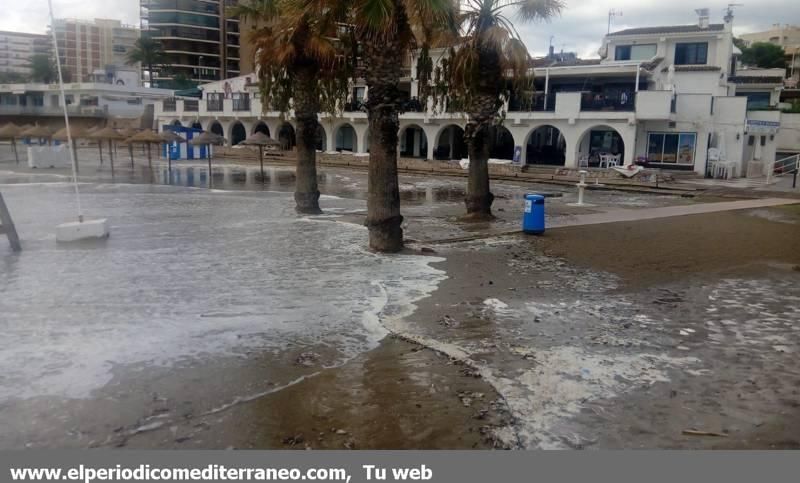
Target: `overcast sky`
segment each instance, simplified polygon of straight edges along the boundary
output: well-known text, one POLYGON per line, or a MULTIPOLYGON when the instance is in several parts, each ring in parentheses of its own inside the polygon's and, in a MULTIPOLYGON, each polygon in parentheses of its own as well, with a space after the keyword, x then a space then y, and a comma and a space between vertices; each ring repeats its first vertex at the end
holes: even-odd
MULTIPOLYGON (((548 23, 526 24, 515 22, 521 35, 533 55, 542 55, 546 54, 551 34, 556 51, 575 51, 583 58, 596 57, 600 43, 607 30, 608 12, 612 7, 623 14, 613 20, 612 31, 632 27, 688 24, 696 22, 695 8, 706 7, 710 9, 712 22, 721 23, 725 8, 729 2, 746 4, 735 9, 734 32, 738 34, 766 29, 776 22, 800 25, 800 9, 797 5, 798 0, 565 0, 567 5, 561 16, 548 23)), ((139 0, 53 0, 56 17, 87 18, 109 18, 120 19, 125 23, 139 25, 139 0)), ((47 0, 4 0, 3 14, 0 18, 0 30, 45 33, 48 22, 47 0)))

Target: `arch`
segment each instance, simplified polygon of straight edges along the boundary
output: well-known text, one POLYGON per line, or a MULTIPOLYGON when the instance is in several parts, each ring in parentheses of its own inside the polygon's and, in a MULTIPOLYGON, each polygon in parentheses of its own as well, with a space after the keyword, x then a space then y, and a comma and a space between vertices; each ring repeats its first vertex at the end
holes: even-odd
POLYGON ((195 129, 199 129, 202 130, 202 125, 199 121, 195 120, 197 121, 192 122, 191 127, 195 129))
POLYGON ((263 121, 258 121, 254 126, 252 134, 254 134, 260 132, 266 135, 266 136, 270 136, 270 131, 268 125, 263 121))
POLYGON ((296 139, 294 127, 288 122, 283 122, 280 126, 278 130, 278 140, 281 144, 281 149, 286 150, 290 150, 294 148, 296 144, 296 139))
POLYGON ((215 120, 209 125, 208 130, 213 133, 224 137, 224 130, 220 122, 215 120))
POLYGON ((171 124, 173 126, 182 126, 182 125, 181 121, 176 119, 177 120, 173 120, 171 124))
POLYGON ((513 136, 507 128, 501 125, 496 125, 491 131, 491 142, 489 152, 489 158, 496 159, 513 160, 514 157, 515 143, 513 136))
POLYGON ((356 132, 352 125, 348 123, 344 123, 336 127, 334 131, 335 151, 349 151, 354 153, 357 152, 358 141, 356 132))
POLYGON ((410 124, 402 128, 399 135, 400 155, 404 157, 419 158, 426 159, 428 150, 428 140, 424 130, 419 126, 415 124, 410 124))
POLYGON ((624 165, 625 161, 626 147, 623 139, 623 135, 620 131, 613 127, 608 125, 595 125, 584 130, 582 134, 579 136, 575 151, 576 155, 575 159, 579 161, 582 156, 588 156, 588 160, 589 166, 599 166, 599 153, 609 153, 615 155, 620 155, 620 165, 624 165))
POLYGON ((525 146, 526 154, 526 164, 550 165, 561 166, 565 165, 567 145, 566 139, 561 131, 557 127, 547 124, 536 127, 528 133, 525 146))
POLYGON ((234 146, 245 140, 247 136, 247 131, 244 126, 240 121, 236 121, 231 124, 230 129, 230 134, 229 138, 230 140, 231 146, 234 146))
POLYGON ((437 135, 433 158, 439 160, 450 160, 455 159, 459 160, 468 157, 466 144, 464 140, 464 132, 463 128, 455 124, 451 124, 445 126, 440 129, 437 135))

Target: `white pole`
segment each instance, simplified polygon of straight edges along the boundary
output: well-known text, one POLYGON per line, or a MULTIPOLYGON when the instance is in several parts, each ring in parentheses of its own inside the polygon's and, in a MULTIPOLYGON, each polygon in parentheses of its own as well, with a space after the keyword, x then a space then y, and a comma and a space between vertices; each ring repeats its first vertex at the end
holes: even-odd
POLYGON ((67 135, 68 149, 71 161, 72 173, 74 188, 77 202, 78 222, 83 223, 83 216, 81 204, 80 195, 77 179, 77 170, 73 147, 73 141, 71 134, 67 107, 65 97, 65 93, 57 41, 52 3, 52 0, 48 0, 49 11, 51 23, 51 30, 57 67, 60 91, 60 101, 63 107, 65 126, 67 135))
POLYGON ((544 109, 546 112, 548 103, 549 83, 549 66, 546 70, 545 89, 544 109))
POLYGON ((641 63, 639 63, 638 65, 637 63, 636 80, 635 92, 638 93, 639 91, 640 75, 641 63))

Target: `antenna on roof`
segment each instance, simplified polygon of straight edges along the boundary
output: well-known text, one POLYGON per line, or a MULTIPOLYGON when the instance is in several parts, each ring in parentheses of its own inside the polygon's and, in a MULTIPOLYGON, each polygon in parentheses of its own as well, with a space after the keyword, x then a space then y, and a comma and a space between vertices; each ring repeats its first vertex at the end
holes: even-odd
POLYGON ((623 14, 622 11, 617 11, 617 10, 613 8, 609 10, 608 17, 608 29, 607 33, 610 34, 610 30, 612 22, 612 19, 618 16, 620 17, 624 15, 623 14))
POLYGON ((727 5, 726 14, 724 18, 725 22, 728 23, 732 22, 732 21, 734 17, 734 7, 739 7, 744 6, 744 4, 736 3, 732 3, 727 5))

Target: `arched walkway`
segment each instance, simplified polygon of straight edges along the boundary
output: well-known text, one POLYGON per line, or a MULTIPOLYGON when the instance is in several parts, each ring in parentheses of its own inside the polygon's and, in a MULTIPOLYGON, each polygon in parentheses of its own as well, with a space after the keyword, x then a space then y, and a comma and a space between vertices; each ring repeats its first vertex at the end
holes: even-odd
POLYGON ((288 122, 284 122, 280 127, 278 131, 278 140, 281 144, 281 149, 286 150, 290 150, 294 148, 296 144, 296 140, 295 131, 292 125, 288 122))
POLYGON ((232 123, 230 129, 230 138, 231 146, 234 146, 245 140, 247 136, 247 132, 244 126, 241 122, 237 121, 232 123))
POLYGON ((579 166, 581 165, 580 161, 582 157, 588 157, 588 162, 589 166, 599 166, 600 158, 601 154, 620 155, 620 166, 624 165, 626 161, 626 146, 623 140, 622 134, 614 128, 607 125, 599 125, 586 129, 578 139, 576 150, 576 160, 579 166))
POLYGON ((466 144, 464 140, 464 129, 457 125, 446 125, 439 132, 434 151, 433 158, 437 160, 450 160, 454 159, 459 160, 468 157, 466 144))
POLYGON ((551 125, 543 125, 532 130, 528 136, 526 146, 526 164, 550 165, 561 166, 565 166, 566 152, 566 139, 558 128, 551 125))
POLYGON ((173 126, 182 126, 182 122, 181 124, 180 120, 175 120, 170 124, 173 126))
POLYGON ((222 126, 220 122, 218 121, 213 121, 210 125, 209 130, 214 134, 225 137, 224 136, 224 131, 222 126))
POLYGON ((495 159, 513 160, 514 156, 515 142, 513 136, 508 129, 503 126, 494 126, 493 130, 493 135, 491 139, 490 152, 490 158, 495 159))
POLYGON ((192 128, 202 130, 202 124, 198 121, 194 121, 191 125, 192 128))
POLYGON ((400 155, 404 157, 421 158, 426 158, 428 150, 428 142, 427 137, 423 129, 417 125, 412 124, 401 130, 399 138, 400 148, 400 155))
POLYGON ((253 130, 253 134, 260 132, 268 136, 270 136, 270 131, 268 125, 263 121, 259 121, 259 122, 255 124, 255 126, 253 130))
POLYGON ((335 151, 349 151, 354 153, 357 152, 357 136, 355 130, 352 125, 345 123, 337 127, 335 131, 335 151))

